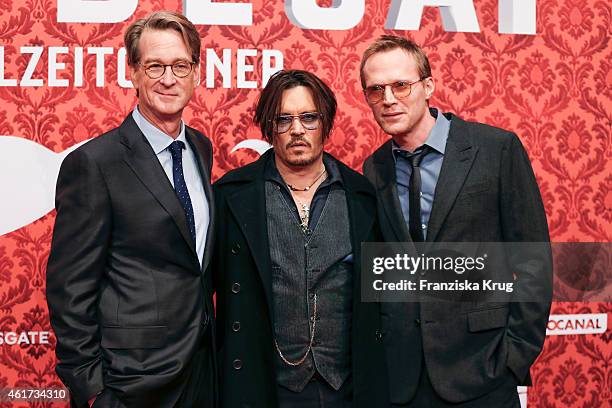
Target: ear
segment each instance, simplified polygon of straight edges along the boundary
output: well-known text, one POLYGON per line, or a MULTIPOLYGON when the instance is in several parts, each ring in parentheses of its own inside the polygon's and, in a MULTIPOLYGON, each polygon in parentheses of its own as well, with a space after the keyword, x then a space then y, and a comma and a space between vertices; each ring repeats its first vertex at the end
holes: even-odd
POLYGON ((433 94, 435 90, 435 83, 433 77, 429 77, 423 80, 426 98, 426 100, 429 100, 433 94))
POLYGON ((136 90, 137 91, 138 91, 139 83, 139 76, 140 72, 138 70, 138 65, 134 64, 129 66, 129 74, 130 78, 129 78, 133 85, 136 90))

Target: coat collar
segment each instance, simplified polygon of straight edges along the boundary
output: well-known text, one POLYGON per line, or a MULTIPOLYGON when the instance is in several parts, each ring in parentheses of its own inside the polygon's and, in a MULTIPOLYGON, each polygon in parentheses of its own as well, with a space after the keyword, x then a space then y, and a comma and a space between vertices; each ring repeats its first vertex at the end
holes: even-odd
MULTIPOLYGON (((217 182, 219 186, 232 183, 246 183, 256 181, 261 181, 265 180, 265 175, 266 163, 274 157, 273 149, 269 149, 256 161, 233 171, 227 174, 217 182)), ((325 152, 324 155, 335 162, 338 166, 343 182, 345 189, 356 194, 365 194, 374 195, 373 190, 369 182, 340 161, 330 154, 325 152)))
MULTIPOLYGON (((266 217, 265 172, 267 161, 275 158, 271 148, 256 161, 248 165, 235 170, 227 174, 216 183, 220 186, 235 184, 227 197, 227 203, 242 232, 245 237, 259 273, 267 300, 270 314, 272 311, 272 289, 271 264, 266 217)), ((338 166, 346 194, 351 230, 351 241, 354 252, 368 236, 374 221, 374 214, 364 204, 365 195, 371 200, 374 209, 375 193, 370 183, 363 177, 332 156, 325 153, 330 159, 335 161, 338 166)))

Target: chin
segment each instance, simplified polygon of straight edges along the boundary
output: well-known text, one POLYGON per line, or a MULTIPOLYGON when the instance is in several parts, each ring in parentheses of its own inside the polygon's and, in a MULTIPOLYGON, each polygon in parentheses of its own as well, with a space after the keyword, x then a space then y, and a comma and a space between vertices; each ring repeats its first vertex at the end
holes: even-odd
POLYGON ((402 127, 394 126, 385 126, 387 127, 382 127, 383 131, 389 135, 392 136, 401 135, 407 133, 407 128, 403 126, 402 127))
POLYGON ((172 105, 165 104, 161 104, 155 108, 162 114, 166 116, 173 116, 179 114, 182 110, 182 109, 179 104, 170 104, 172 105))
POLYGON ((295 155, 297 156, 293 156, 287 157, 286 161, 288 165, 295 166, 307 166, 312 164, 319 158, 314 155, 295 155))
POLYGON ((307 166, 315 162, 315 158, 311 157, 303 157, 305 158, 299 158, 291 159, 287 162, 292 166, 307 166))

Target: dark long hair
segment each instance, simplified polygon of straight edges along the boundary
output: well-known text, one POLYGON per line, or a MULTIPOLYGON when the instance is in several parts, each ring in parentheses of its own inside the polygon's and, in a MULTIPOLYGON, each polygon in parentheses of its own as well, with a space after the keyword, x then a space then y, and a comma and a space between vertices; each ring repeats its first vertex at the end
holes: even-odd
POLYGON ((280 111, 282 100, 282 95, 285 90, 300 86, 310 89, 318 112, 322 114, 322 135, 324 141, 328 137, 332 129, 337 108, 337 102, 334 94, 330 88, 319 78, 315 75, 309 72, 301 70, 283 70, 274 74, 270 79, 260 94, 257 104, 254 118, 254 122, 260 127, 262 134, 267 141, 272 143, 274 135, 274 120, 280 111))

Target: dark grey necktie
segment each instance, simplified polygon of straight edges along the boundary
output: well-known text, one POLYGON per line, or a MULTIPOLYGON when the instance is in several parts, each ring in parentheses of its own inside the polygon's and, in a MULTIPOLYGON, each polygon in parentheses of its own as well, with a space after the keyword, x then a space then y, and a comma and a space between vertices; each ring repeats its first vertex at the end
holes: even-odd
POLYGON ((416 242, 423 242, 424 240, 423 232, 421 224, 421 208, 420 204, 421 188, 421 184, 420 163, 429 150, 428 146, 423 146, 421 151, 406 157, 412 168, 409 184, 409 231, 413 241, 416 242))

